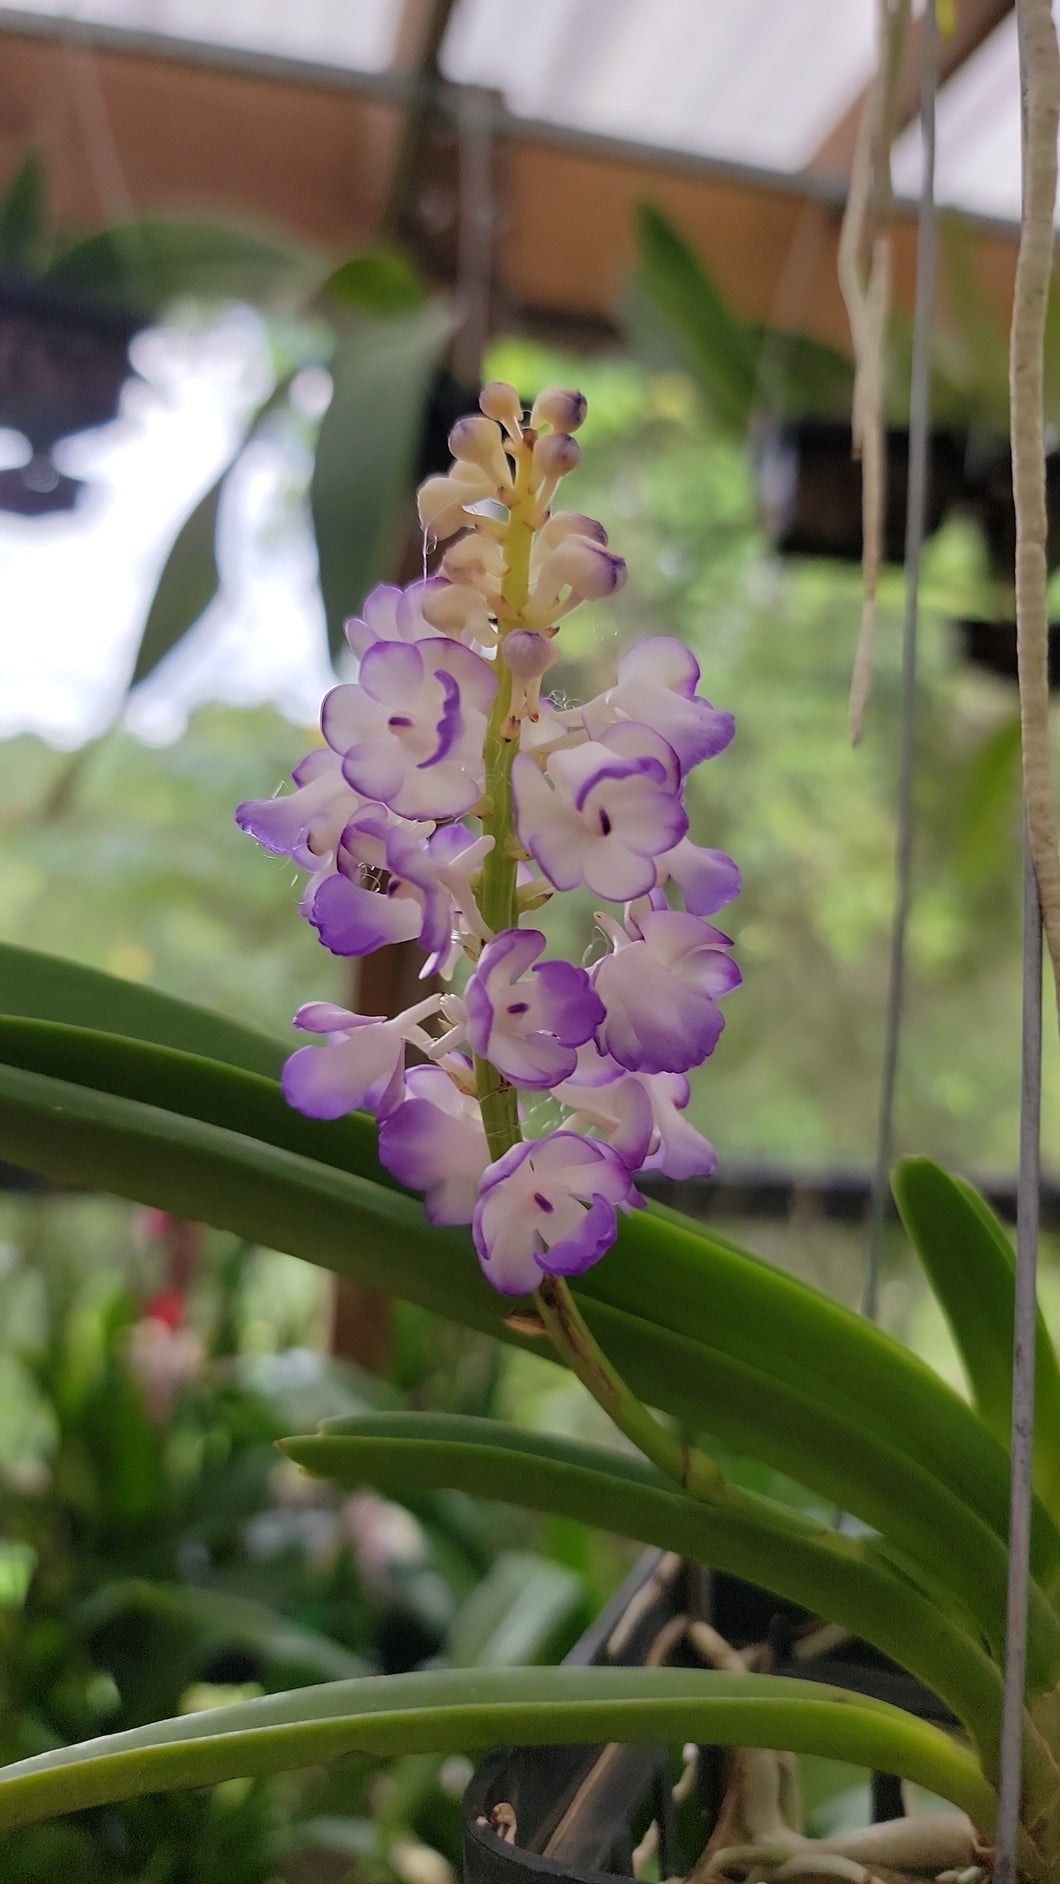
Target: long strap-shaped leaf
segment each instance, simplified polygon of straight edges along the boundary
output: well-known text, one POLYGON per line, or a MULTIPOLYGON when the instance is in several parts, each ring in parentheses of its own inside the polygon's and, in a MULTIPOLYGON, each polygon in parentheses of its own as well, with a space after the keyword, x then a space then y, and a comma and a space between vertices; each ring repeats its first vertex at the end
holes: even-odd
POLYGON ((449 1671, 350 1680, 266 1697, 81 1743, 0 1768, 0 1830, 133 1796, 304 1767, 355 1752, 378 1754, 467 1751, 499 1741, 520 1744, 623 1741, 652 1744, 694 1742, 787 1748, 839 1758, 921 1783, 966 1811, 986 1836, 992 1827, 996 1799, 971 1754, 942 1731, 894 1707, 837 1689, 783 1678, 680 1670, 559 1667, 547 1669, 449 1671))
POLYGON ((840 1533, 770 1499, 733 1489, 730 1503, 711 1508, 685 1496, 640 1460, 573 1440, 530 1433, 502 1422, 465 1416, 403 1413, 366 1415, 328 1422, 319 1434, 284 1440, 283 1451, 313 1474, 352 1489, 369 1484, 397 1494, 444 1487, 573 1518, 677 1552, 689 1559, 740 1575, 847 1627, 905 1666, 947 1703, 968 1729, 989 1773, 996 1760, 1002 1689, 999 1671, 970 1636, 881 1561, 874 1542, 840 1533))
MULTIPOLYGON (((180 1215, 203 1217, 223 1228, 373 1282, 476 1327, 502 1333, 496 1299, 476 1270, 465 1234, 432 1229, 411 1197, 229 1129, 123 1097, 9 1067, 0 1069, 0 1151, 36 1170, 153 1203, 180 1215)), ((871 1425, 835 1415, 808 1394, 797 1394, 770 1375, 609 1305, 586 1303, 595 1332, 636 1389, 692 1425, 716 1432, 750 1454, 764 1458, 862 1516, 963 1604, 989 1642, 996 1644, 1003 1603, 1005 1552, 1000 1538, 938 1478, 875 1438, 871 1425)), ((1035 1693, 1052 1685, 1060 1671, 1060 1623, 1036 1586, 1032 1588, 1028 1678, 1035 1693)), ((664 1286, 666 1247, 659 1250, 655 1273, 664 1286)), ((186 1079, 193 1069, 189 1056, 176 1056, 186 1079)))
MULTIPOLYGON (((929 1469, 944 1457, 946 1483, 976 1510, 1001 1539, 1008 1536, 1008 1465, 1004 1447, 938 1378, 897 1343, 816 1291, 670 1212, 655 1206, 624 1224, 618 1247, 579 1284, 583 1294, 667 1327, 758 1369, 767 1353, 771 1375, 815 1401, 823 1401, 929 1469)), ((268 1039, 188 1004, 52 958, 0 946, 0 1011, 80 1024, 165 1044, 275 1077, 284 1051, 268 1039)), ((293 1121, 281 1126, 282 1099, 274 1091, 268 1104, 272 1116, 254 1129, 270 1139, 392 1186, 375 1155, 374 1129, 363 1119, 332 1126, 293 1121)), ((23 1065, 127 1092, 83 1052, 64 1065, 60 1054, 37 1060, 31 1051, 15 1058, 23 1065)), ((1041 1509, 1036 1518, 1034 1570, 1046 1582, 1060 1566, 1060 1531, 1041 1509)), ((157 1103, 192 1106, 200 1102, 159 1087, 157 1103)))
POLYGON ((257 1030, 184 1000, 68 960, 0 942, 0 1013, 64 1024, 183 1050, 273 1079, 278 1078, 286 1055, 282 1044, 257 1030))
MULTIPOLYGON (((825 1323, 815 1336, 821 1368, 813 1384, 778 1344, 778 1330, 748 1359, 733 1358, 724 1317, 695 1345, 702 1350, 698 1369, 683 1334, 661 1329, 655 1339, 679 1348, 698 1383, 694 1398, 682 1405, 649 1379, 644 1392, 744 1450, 753 1450, 882 1529, 920 1560, 924 1554, 915 1532, 928 1539, 934 1563, 952 1577, 953 1557, 937 1521, 941 1515, 959 1516, 953 1491, 915 1456, 911 1460, 890 1441, 885 1420, 834 1391, 830 1366, 832 1324, 826 1300, 810 1295, 825 1323)), ((381 1178, 373 1126, 361 1117, 326 1126, 303 1118, 287 1107, 275 1083, 214 1061, 86 1030, 0 1016, 0 1049, 10 1062, 48 1072, 208 1123, 239 1130, 244 1136, 381 1178)), ((369 1276, 474 1325, 497 1328, 495 1297, 483 1286, 462 1235, 439 1238, 450 1259, 427 1280, 443 1288, 430 1299, 417 1292, 423 1267, 419 1256, 415 1275, 369 1276)), ((978 1558, 986 1548, 986 1582, 1001 1584, 1003 1561, 980 1520, 980 1507, 993 1511, 995 1532, 1001 1528, 1000 1492, 980 1454, 985 1436, 973 1421, 954 1442, 972 1455, 975 1533, 968 1540, 978 1558)), ((678 1265, 685 1254, 684 1225, 652 1220, 655 1231, 645 1255, 663 1298, 670 1290, 676 1234, 678 1265)), ((782 1290, 785 1278, 745 1257, 742 1265, 758 1289, 758 1325, 768 1318, 774 1288, 782 1290)), ((390 1188, 389 1215, 399 1195, 421 1242, 425 1226, 417 1205, 390 1188)), ((1049 1528, 1040 1524, 1035 1568, 1051 1568, 1049 1528)), ((611 1325, 628 1314, 620 1303, 601 1302, 590 1312, 611 1325)), ((733 1271, 732 1252, 707 1246, 722 1276, 733 1271)), ((919 1453, 951 1462, 951 1455, 926 1446, 921 1432, 919 1453)), ((643 1372, 649 1350, 641 1344, 632 1364, 643 1372)), ((654 1322, 646 1303, 636 1325, 654 1322)), ((811 1335, 803 1315, 798 1332, 805 1343, 811 1335)), ((678 1271, 674 1289, 687 1288, 688 1278, 678 1271)), ((302 1245, 298 1253, 334 1263, 302 1245)), ((43 1136, 27 1161, 43 1156, 43 1136)), ((967 1580, 980 1588, 981 1571, 970 1572, 967 1580)))
MULTIPOLYGON (((902 1220, 922 1262, 951 1329, 978 1412, 998 1438, 1007 1444, 1011 1423, 1015 1257, 1001 1224, 982 1197, 962 1179, 951 1176, 927 1158, 907 1158, 899 1163, 892 1183, 902 1220)), ((1045 1321, 1039 1310, 1035 1362, 1035 1486, 1040 1497, 1055 1519, 1060 1520, 1060 1363, 1045 1321)))

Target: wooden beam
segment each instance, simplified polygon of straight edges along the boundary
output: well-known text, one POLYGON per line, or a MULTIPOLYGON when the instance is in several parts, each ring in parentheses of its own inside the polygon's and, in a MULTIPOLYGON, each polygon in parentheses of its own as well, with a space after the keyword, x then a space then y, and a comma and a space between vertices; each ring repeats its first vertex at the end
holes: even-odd
MULTIPOLYGON (((954 30, 940 40, 939 83, 941 89, 1013 10, 1015 0, 961 0, 955 10, 954 30)), ((845 180, 849 178, 859 126, 867 96, 867 87, 846 111, 805 166, 808 174, 845 180)), ((920 106, 921 73, 923 61, 923 22, 918 18, 910 23, 897 89, 897 129, 902 130, 917 116, 920 106)))
MULTIPOLYGON (((501 279, 508 297, 508 318, 560 332, 591 342, 594 327, 615 317, 622 286, 635 261, 634 208, 639 201, 652 200, 664 210, 714 275, 730 303, 746 317, 775 328, 803 330, 849 353, 849 324, 837 282, 836 252, 842 207, 839 198, 797 188, 761 187, 735 175, 709 174, 622 157, 511 139, 503 142, 508 225, 501 238, 501 279)), ((1003 331, 1007 331, 1016 257, 1016 233, 1005 225, 981 223, 974 230, 976 269, 1003 331)), ((915 286, 916 220, 912 208, 899 206, 894 225, 894 305, 911 313, 915 286)))
POLYGON ((0 170, 8 176, 30 145, 45 151, 53 209, 66 229, 76 230, 124 219, 132 212, 159 209, 271 224, 339 253, 368 238, 379 222, 404 116, 397 102, 355 95, 343 87, 284 82, 269 73, 104 47, 79 35, 68 40, 10 32, 0 14, 0 170))

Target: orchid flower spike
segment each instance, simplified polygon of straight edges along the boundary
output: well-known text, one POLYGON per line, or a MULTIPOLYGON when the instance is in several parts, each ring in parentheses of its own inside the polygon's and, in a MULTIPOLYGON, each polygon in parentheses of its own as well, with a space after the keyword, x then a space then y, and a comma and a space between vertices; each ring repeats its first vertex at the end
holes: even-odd
POLYGON ((626 581, 626 566, 597 519, 552 504, 563 479, 577 467, 587 400, 578 390, 550 385, 527 407, 514 385, 493 381, 451 432, 452 468, 424 483, 417 498, 427 544, 445 545, 434 572, 405 587, 378 585, 346 628, 358 671, 327 694, 320 719, 324 743, 297 766, 289 795, 241 804, 236 819, 264 846, 309 872, 300 910, 332 955, 360 958, 394 942, 418 945, 427 981, 464 971, 453 992, 432 991, 396 1017, 365 1015, 321 1001, 301 1007, 294 1024, 320 1041, 292 1054, 282 1077, 288 1102, 317 1120, 366 1109, 379 1119, 379 1158, 399 1183, 421 1192, 432 1223, 470 1224, 484 1274, 503 1295, 531 1294, 546 1278, 579 1274, 607 1253, 623 1213, 637 1206, 636 1174, 656 1170, 678 1179, 712 1171, 716 1152, 689 1117, 692 1071, 713 1054, 724 1024, 719 1004, 741 981, 728 938, 707 919, 739 893, 735 862, 689 829, 687 777, 732 741, 733 717, 700 694, 700 667, 692 652, 672 636, 646 640, 623 655, 611 685, 578 707, 549 697, 549 674, 563 658, 561 625, 585 600, 604 607, 626 581), (545 957, 545 934, 522 921, 556 895, 586 888, 611 906, 596 916, 607 949, 592 967, 545 957), (427 1063, 405 1068, 410 1045, 427 1063))

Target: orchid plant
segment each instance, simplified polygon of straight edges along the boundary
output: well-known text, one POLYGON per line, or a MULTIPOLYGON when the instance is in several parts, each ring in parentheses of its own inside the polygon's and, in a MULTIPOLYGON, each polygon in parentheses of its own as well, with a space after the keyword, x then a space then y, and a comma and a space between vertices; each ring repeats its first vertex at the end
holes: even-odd
MULTIPOLYGON (((685 783, 733 739, 733 718, 701 695, 698 663, 675 639, 646 640, 620 662, 612 686, 575 708, 547 694, 564 621, 580 603, 606 601, 626 574, 598 522, 554 506, 561 479, 577 464, 585 400, 551 387, 525 412, 513 387, 494 383, 451 435, 454 466, 419 492, 424 530, 445 547, 436 573, 404 589, 377 587, 347 631, 359 671, 324 700, 321 744, 296 768, 292 793, 239 807, 242 828, 308 873, 300 909, 333 954, 360 959, 391 942, 418 942, 424 953, 424 996, 399 1015, 366 1015, 314 1000, 295 1019, 314 1040, 287 1057, 273 1041, 169 998, 18 950, 4 950, 0 1108, 4 1156, 42 1173, 110 1189, 288 1250, 555 1357, 575 1372, 640 1455, 539 1437, 494 1422, 415 1414, 365 1416, 284 1443, 297 1463, 346 1485, 456 1488, 605 1526, 749 1578, 873 1644, 928 1686, 955 1716, 954 1732, 848 1691, 750 1671, 724 1642, 698 1631, 705 1667, 446 1671, 332 1683, 55 1750, 0 1772, 0 1829, 130 1795, 304 1765, 337 1756, 589 1739, 722 1743, 749 1750, 696 1878, 987 1878, 997 1809, 1007 1557, 1013 1260, 1005 1235, 974 1191, 921 1158, 899 1167, 895 1194, 965 1362, 971 1405, 884 1333, 799 1282, 637 1194, 639 1173, 686 1177, 713 1170, 714 1150, 688 1121, 689 1075, 719 1044, 723 1000, 740 983, 728 936, 712 921, 740 888, 736 864, 690 837, 685 783), (806 1839, 779 1786, 774 1748, 840 1757, 916 1781, 955 1806, 828 1842, 806 1839), (705 1436, 774 1467, 859 1523, 838 1525, 732 1483, 705 1436), (602 944, 591 966, 549 958, 540 913, 556 895, 590 889, 602 944)), ((1039 1325, 1036 1493, 1024 1730, 1023 1874, 1045 1884, 1060 1866, 1060 1363, 1039 1325)))

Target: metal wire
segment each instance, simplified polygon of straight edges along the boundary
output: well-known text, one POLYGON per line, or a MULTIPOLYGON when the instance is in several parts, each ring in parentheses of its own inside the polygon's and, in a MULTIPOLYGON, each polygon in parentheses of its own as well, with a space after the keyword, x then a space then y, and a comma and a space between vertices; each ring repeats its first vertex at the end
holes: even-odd
POLYGON ((882 1252, 890 1198, 889 1176, 893 1153, 895 1097, 905 997, 906 944, 911 905, 914 832, 914 786, 920 569, 926 510, 930 413, 930 330, 936 262, 935 155, 935 105, 938 57, 938 32, 935 0, 927 0, 923 20, 923 57, 921 116, 924 165, 918 224, 917 268, 911 368, 909 454, 905 548, 905 583, 900 704, 901 721, 895 863, 895 891, 884 1046, 862 1311, 870 1320, 877 1318, 882 1252))
POLYGON ((1010 1529, 1004 1691, 995 1884, 1016 1884, 1019 1827, 1032 1495, 1039 1216, 1042 1041, 1042 928, 1038 889, 1027 830, 1024 839, 1022 1042, 1019 1182, 1017 1220, 1017 1254, 1013 1357, 1010 1529))

